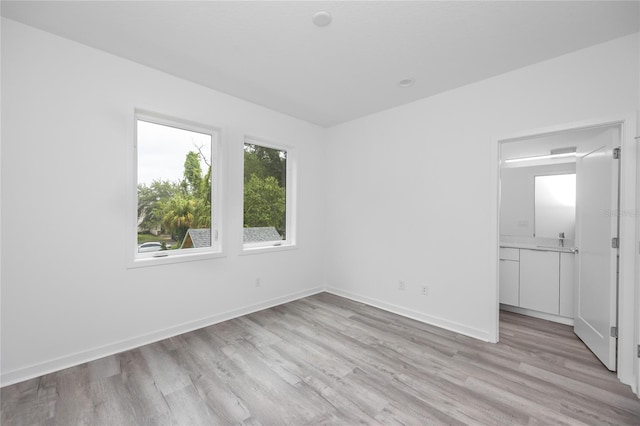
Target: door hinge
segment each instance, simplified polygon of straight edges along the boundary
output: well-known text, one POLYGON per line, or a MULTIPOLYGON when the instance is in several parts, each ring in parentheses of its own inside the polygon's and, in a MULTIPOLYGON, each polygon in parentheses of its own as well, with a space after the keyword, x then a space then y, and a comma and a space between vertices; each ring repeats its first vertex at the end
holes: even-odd
POLYGON ((619 248, 619 239, 618 237, 614 237, 612 238, 612 242, 611 244, 612 248, 617 249, 619 248))
POLYGON ((640 345, 638 345, 637 348, 637 357, 640 358, 640 345))
POLYGON ((613 149, 613 159, 620 159, 621 157, 621 148, 619 147, 617 147, 613 149))
POLYGON ((611 331, 610 333, 611 337, 616 338, 618 338, 618 331, 617 327, 613 326, 615 327, 611 327, 611 331))

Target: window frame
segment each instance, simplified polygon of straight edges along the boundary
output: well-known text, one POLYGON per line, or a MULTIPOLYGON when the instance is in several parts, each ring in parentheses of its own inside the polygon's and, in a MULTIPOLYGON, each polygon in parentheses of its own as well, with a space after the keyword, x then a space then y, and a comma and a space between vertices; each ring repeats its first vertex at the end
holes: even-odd
POLYGON ((222 231, 224 206, 223 189, 223 151, 225 134, 222 128, 135 108, 133 119, 133 160, 131 177, 132 189, 131 216, 132 226, 127 241, 129 246, 128 253, 128 267, 133 268, 193 261, 216 258, 225 256, 222 231), (211 136, 211 164, 212 168, 211 179, 211 247, 193 248, 187 250, 138 253, 138 241, 137 237, 138 221, 138 125, 139 121, 142 121, 183 130, 206 134, 211 136))
POLYGON ((250 254, 274 251, 289 250, 297 248, 296 210, 297 206, 297 158, 295 149, 292 145, 278 143, 256 136, 245 134, 242 140, 242 186, 241 207, 240 211, 242 215, 242 231, 240 235, 240 240, 242 249, 241 254, 250 254), (287 152, 286 173, 285 204, 286 214, 285 219, 286 235, 286 239, 266 242, 248 243, 244 243, 244 148, 246 144, 258 145, 263 147, 287 152))

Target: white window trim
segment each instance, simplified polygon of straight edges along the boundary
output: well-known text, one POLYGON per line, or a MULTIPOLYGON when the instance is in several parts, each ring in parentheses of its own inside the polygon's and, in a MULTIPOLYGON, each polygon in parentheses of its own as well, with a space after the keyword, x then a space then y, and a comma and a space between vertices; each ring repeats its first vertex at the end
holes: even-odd
POLYGON ((127 241, 127 268, 145 267, 225 257, 224 242, 222 230, 224 207, 223 187, 224 167, 223 160, 226 135, 222 128, 203 124, 135 108, 131 133, 133 137, 133 152, 130 170, 131 196, 130 226, 127 241), (211 197, 212 211, 211 231, 212 235, 212 246, 205 248, 197 248, 176 252, 168 251, 145 253, 137 253, 137 209, 138 205, 137 192, 137 168, 138 164, 137 149, 137 124, 139 120, 172 127, 211 135, 212 139, 211 155, 212 173, 211 197))
MULTIPOLYGON (((285 222, 287 238, 284 240, 254 243, 244 243, 243 231, 240 235, 240 241, 242 249, 241 255, 297 249, 297 241, 296 237, 297 231, 296 221, 297 191, 297 157, 295 148, 290 145, 276 143, 266 139, 248 134, 244 134, 242 145, 242 183, 242 207, 244 204, 244 145, 248 143, 279 150, 283 150, 287 152, 287 161, 286 170, 287 176, 285 193, 286 195, 286 215, 285 222)), ((244 215, 244 207, 239 211, 244 215)), ((244 217, 241 222, 244 224, 244 217)))

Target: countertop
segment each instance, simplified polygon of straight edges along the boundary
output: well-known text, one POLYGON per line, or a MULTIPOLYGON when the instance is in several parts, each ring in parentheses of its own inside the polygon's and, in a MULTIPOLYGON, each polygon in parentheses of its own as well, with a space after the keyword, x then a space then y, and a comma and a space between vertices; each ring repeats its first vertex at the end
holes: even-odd
POLYGON ((523 237, 505 236, 501 236, 500 247, 505 248, 513 248, 534 250, 575 253, 575 241, 570 239, 565 239, 564 246, 559 246, 559 239, 549 238, 523 237))

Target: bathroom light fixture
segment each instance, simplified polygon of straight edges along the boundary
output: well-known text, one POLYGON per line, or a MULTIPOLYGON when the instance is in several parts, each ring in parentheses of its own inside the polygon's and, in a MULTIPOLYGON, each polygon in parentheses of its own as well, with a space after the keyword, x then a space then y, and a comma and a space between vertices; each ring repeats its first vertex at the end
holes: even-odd
POLYGON ((407 78, 402 80, 401 79, 398 83, 398 86, 404 88, 412 86, 415 82, 415 79, 411 78, 407 78))
POLYGON ((551 149, 550 152, 551 155, 556 155, 573 153, 575 155, 577 148, 575 147, 563 147, 565 148, 561 148, 551 149))
POLYGON ((534 156, 518 158, 511 159, 507 159, 503 162, 508 163, 513 163, 533 161, 552 159, 558 159, 565 158, 576 157, 576 147, 570 147, 566 148, 551 149, 550 154, 544 155, 534 156))
POLYGON ((332 20, 331 14, 329 12, 325 11, 317 11, 313 16, 313 23, 317 26, 322 27, 326 26, 330 24, 332 20))
POLYGON ((577 155, 574 153, 566 153, 562 154, 552 154, 537 156, 509 159, 505 160, 505 163, 513 163, 531 161, 562 158, 574 157, 577 155))

